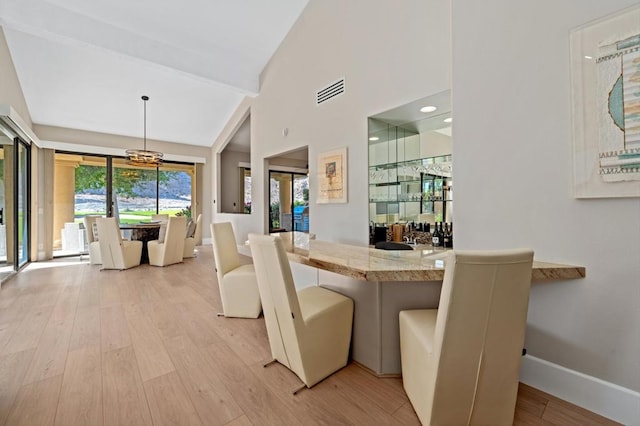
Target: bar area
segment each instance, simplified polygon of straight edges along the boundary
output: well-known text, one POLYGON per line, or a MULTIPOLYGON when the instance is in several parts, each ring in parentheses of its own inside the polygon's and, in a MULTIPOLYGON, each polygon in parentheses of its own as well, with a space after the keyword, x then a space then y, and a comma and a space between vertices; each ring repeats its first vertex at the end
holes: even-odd
POLYGON ((428 244, 438 248, 453 248, 453 219, 454 215, 453 192, 450 91, 445 91, 369 117, 369 167, 368 171, 369 207, 369 244, 382 249, 410 249, 399 242, 411 246, 428 244))

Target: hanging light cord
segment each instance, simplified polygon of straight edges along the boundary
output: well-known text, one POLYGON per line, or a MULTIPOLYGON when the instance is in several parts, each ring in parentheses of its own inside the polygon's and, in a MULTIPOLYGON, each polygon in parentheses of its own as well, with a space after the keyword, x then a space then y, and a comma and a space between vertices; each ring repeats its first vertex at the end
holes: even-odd
POLYGON ((147 102, 149 99, 149 97, 143 94, 142 99, 144 102, 144 131, 143 135, 144 139, 144 151, 146 151, 146 120, 147 122, 146 113, 146 106, 147 102))

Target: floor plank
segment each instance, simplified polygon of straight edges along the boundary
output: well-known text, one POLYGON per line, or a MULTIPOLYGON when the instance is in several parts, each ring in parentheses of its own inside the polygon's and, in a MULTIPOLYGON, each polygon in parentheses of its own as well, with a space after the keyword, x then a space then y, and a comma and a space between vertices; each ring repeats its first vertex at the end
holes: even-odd
POLYGON ((63 426, 68 425, 103 425, 101 354, 100 347, 96 345, 78 349, 69 353, 65 369, 55 421, 55 425, 63 426))
POLYGON ((121 305, 114 305, 112 306, 104 307, 100 309, 101 329, 101 348, 102 352, 105 352, 129 346, 131 345, 131 339, 125 315, 121 305))
POLYGON ((402 406, 408 402, 408 398, 401 388, 401 379, 397 378, 378 378, 365 371, 354 364, 341 370, 334 377, 345 386, 349 386, 354 394, 372 401, 388 413, 394 413, 402 406))
POLYGON ((160 334, 163 339, 169 339, 175 337, 186 335, 186 332, 181 325, 180 321, 176 321, 171 308, 166 304, 162 302, 146 302, 138 305, 138 315, 145 315, 160 334))
POLYGON ((299 419, 272 393, 268 389, 246 366, 224 342, 218 342, 207 347, 204 354, 209 357, 209 362, 230 392, 233 397, 252 423, 258 425, 284 424, 291 425, 305 423, 299 419))
POLYGON ((175 371, 175 368, 165 348, 158 330, 154 327, 146 316, 142 315, 137 315, 127 319, 129 329, 142 380, 145 382, 150 379, 175 371))
POLYGON ((171 311, 174 317, 178 320, 180 325, 190 339, 199 347, 206 347, 221 340, 219 336, 216 334, 210 321, 205 319, 196 311, 192 310, 190 306, 186 303, 182 303, 178 304, 170 305, 171 311))
POLYGON ((100 285, 97 283, 89 280, 88 282, 85 282, 81 289, 78 300, 78 308, 84 308, 92 306, 100 306, 101 294, 100 285))
POLYGON ((80 290, 80 286, 74 285, 67 285, 60 293, 52 311, 50 319, 51 322, 59 322, 72 321, 75 316, 80 290))
POLYGON ((7 344, 13 336, 16 330, 20 325, 22 321, 14 321, 12 322, 6 322, 0 324, 0 354, 4 353, 4 349, 7 344))
POLYGON ((60 322, 49 322, 44 331, 39 341, 25 378, 23 384, 27 384, 42 380, 51 377, 60 375, 63 373, 68 351, 70 338, 74 320, 70 319, 69 320, 60 322))
POLYGON ((238 418, 226 424, 225 426, 253 426, 253 425, 247 416, 243 415, 238 418))
MULTIPOLYGON (((542 419, 541 417, 535 415, 530 412, 516 409, 513 425, 516 426, 557 426, 553 423, 551 423, 542 419)), ((563 425, 556 425, 561 426, 563 425)))
POLYGON ((420 422, 410 402, 406 402, 406 403, 393 413, 393 416, 400 424, 408 426, 420 426, 420 422))
POLYGON ((316 385, 312 390, 322 404, 340 413, 347 418, 347 421, 352 424, 362 423, 382 425, 390 425, 399 424, 397 420, 390 414, 372 401, 355 394, 352 387, 344 384, 334 376, 333 375, 316 385))
POLYGON ((203 425, 189 397, 176 372, 172 372, 163 376, 157 377, 146 382, 144 384, 154 425, 203 425))
POLYGON ((22 351, 36 347, 52 313, 53 307, 48 307, 40 308, 26 315, 17 327, 13 331, 11 339, 5 345, 2 354, 8 354, 22 351))
POLYGON ((101 343, 100 309, 99 305, 91 305, 86 307, 78 307, 71 336, 69 351, 92 346, 100 347, 101 343))
POLYGON ((26 351, 13 353, 6 355, 0 357, 0 425, 4 424, 16 397, 21 387, 24 376, 35 350, 31 349, 26 351))
POLYGON ((53 425, 62 381, 62 375, 58 375, 44 380, 38 381, 22 387, 19 392, 14 403, 13 408, 6 422, 7 425, 16 426, 53 425))
POLYGON ((518 396, 516 404, 517 410, 527 412, 539 418, 541 418, 547 405, 549 398, 542 395, 534 389, 526 385, 520 384, 518 391, 518 396))
POLYGON ((197 411, 202 419, 208 419, 206 424, 217 425, 222 425, 242 415, 242 411, 210 364, 193 342, 187 336, 180 336, 164 341, 179 375, 197 411))
POLYGON ((131 346, 103 353, 102 357, 104 421, 105 425, 128 425, 135 426, 152 424, 151 416, 133 348, 131 346))
POLYGON ((117 305, 120 305, 121 301, 119 289, 118 285, 118 281, 123 278, 121 275, 126 273, 126 271, 110 270, 101 271, 99 282, 100 284, 100 303, 102 307, 117 305))
POLYGON ((268 390, 275 396, 299 419, 303 419, 305 424, 316 424, 320 425, 325 424, 349 424, 348 419, 339 411, 327 406, 318 398, 315 392, 308 392, 304 390, 293 396, 292 390, 298 388, 301 384, 300 379, 285 367, 277 363, 264 367, 262 362, 249 366, 249 368, 268 390))
POLYGON ((569 406, 565 403, 552 399, 548 403, 542 416, 542 420, 549 422, 556 425, 578 426, 585 425, 616 425, 617 423, 593 413, 575 406, 569 406))

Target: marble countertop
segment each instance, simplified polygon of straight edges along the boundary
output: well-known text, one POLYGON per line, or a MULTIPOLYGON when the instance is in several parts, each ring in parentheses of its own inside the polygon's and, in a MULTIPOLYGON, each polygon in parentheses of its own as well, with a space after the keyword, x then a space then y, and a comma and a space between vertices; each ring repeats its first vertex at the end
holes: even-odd
MULTIPOLYGON (((386 250, 315 240, 307 234, 298 232, 288 232, 273 235, 279 236, 283 241, 290 260, 307 265, 363 280, 372 281, 441 281, 444 276, 444 263, 448 250, 434 248, 428 245, 418 245, 411 251, 386 250)), ((532 271, 532 278, 533 282, 584 278, 586 273, 585 267, 545 262, 534 260, 532 271)))

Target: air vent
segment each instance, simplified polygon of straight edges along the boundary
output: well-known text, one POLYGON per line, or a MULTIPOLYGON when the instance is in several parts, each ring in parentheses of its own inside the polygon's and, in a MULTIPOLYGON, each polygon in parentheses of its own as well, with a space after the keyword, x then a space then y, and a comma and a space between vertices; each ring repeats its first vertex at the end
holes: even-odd
POLYGON ((330 84, 323 88, 316 93, 316 100, 317 106, 335 97, 344 93, 345 89, 345 80, 346 79, 342 78, 330 84))

